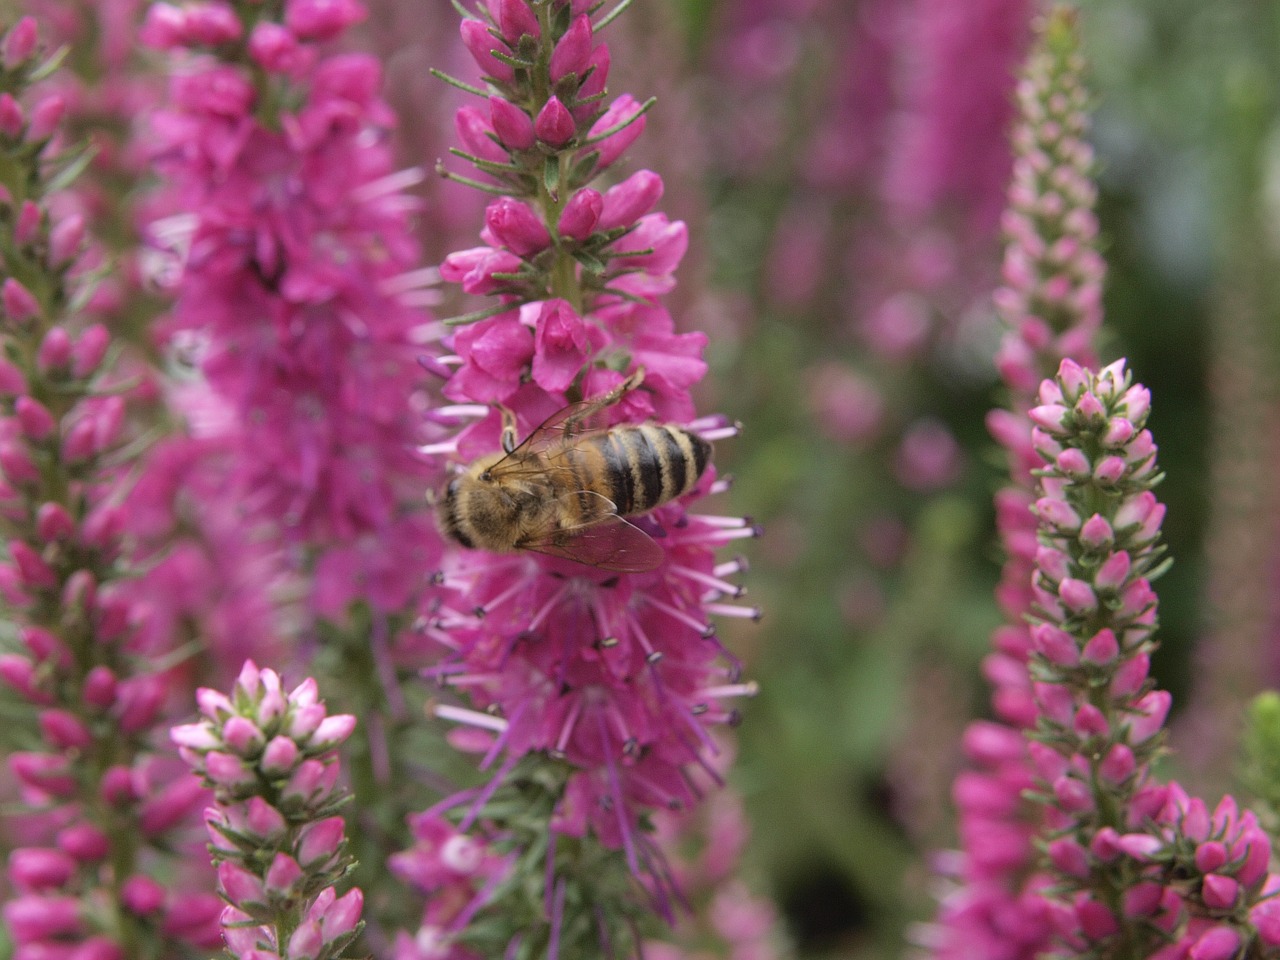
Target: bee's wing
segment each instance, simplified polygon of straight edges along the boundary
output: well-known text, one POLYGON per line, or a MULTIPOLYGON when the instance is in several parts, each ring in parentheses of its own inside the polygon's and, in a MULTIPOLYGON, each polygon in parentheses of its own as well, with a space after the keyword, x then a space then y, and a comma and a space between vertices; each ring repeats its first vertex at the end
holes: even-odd
POLYGON ((537 469, 530 466, 531 459, 536 455, 555 451, 565 445, 570 439, 594 431, 590 424, 598 412, 617 399, 611 393, 567 405, 549 416, 540 424, 505 457, 492 467, 490 471, 500 475, 508 470, 515 474, 525 469, 537 469))
POLYGON ((562 539, 565 531, 558 531, 559 537, 549 536, 523 543, 522 548, 612 571, 633 573, 653 570, 665 560, 665 551, 648 534, 615 513, 572 530, 567 540, 562 539))

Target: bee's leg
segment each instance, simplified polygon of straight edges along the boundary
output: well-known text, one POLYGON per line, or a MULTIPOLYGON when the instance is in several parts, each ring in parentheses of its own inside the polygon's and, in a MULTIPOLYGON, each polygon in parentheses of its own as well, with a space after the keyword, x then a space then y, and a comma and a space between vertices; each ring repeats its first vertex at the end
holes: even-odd
POLYGON ((502 420, 501 445, 504 452, 509 455, 517 448, 517 421, 514 413, 509 407, 498 405, 502 420))
POLYGON ((598 412, 616 403, 628 392, 640 386, 644 379, 644 369, 641 367, 610 391, 582 403, 580 408, 564 420, 563 429, 566 435, 572 435, 583 422, 598 412))

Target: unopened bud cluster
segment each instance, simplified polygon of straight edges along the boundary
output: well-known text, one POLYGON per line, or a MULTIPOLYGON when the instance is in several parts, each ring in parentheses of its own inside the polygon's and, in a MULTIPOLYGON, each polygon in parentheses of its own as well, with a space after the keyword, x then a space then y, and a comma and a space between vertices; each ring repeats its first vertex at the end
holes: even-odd
POLYGON ((1159 481, 1152 436, 1145 426, 1151 398, 1118 361, 1096 373, 1064 360, 1056 381, 1045 381, 1033 411, 1033 443, 1045 461, 1036 508, 1041 531, 1034 587, 1039 615, 1031 630, 1035 653, 1031 664, 1039 721, 1030 751, 1049 819, 1047 854, 1059 878, 1058 917, 1063 940, 1070 950, 1112 951, 1137 946, 1136 955, 1225 960, 1252 943, 1264 954, 1274 953, 1277 930, 1262 894, 1276 885, 1267 872, 1271 845, 1251 812, 1241 813, 1230 796, 1210 815, 1202 801, 1152 778, 1149 766, 1159 751, 1171 695, 1153 688, 1149 675, 1157 601, 1150 582, 1160 571, 1159 531, 1165 511, 1150 489, 1159 481))
POLYGON ((1073 11, 1059 5, 1038 24, 1039 39, 1016 89, 1020 119, 1013 132, 1014 168, 1002 225, 1008 238, 1003 268, 1003 285, 996 295, 996 303, 1009 328, 996 358, 1003 378, 1017 391, 1030 393, 1062 357, 1092 363, 1092 340, 1100 325, 1105 262, 1096 248, 1098 224, 1094 211, 1097 189, 1091 177, 1094 153, 1085 138, 1088 130, 1087 97, 1082 81, 1084 62, 1079 50, 1073 11))
POLYGON ((339 898, 334 887, 354 863, 345 850, 345 824, 339 813, 346 797, 336 786, 339 770, 336 751, 355 728, 353 715, 328 715, 310 677, 286 695, 276 672, 246 662, 230 696, 205 688, 197 696, 203 721, 173 728, 171 735, 182 756, 213 791, 215 804, 205 813, 212 854, 218 870, 219 889, 228 904, 221 917, 227 945, 240 960, 331 960, 342 956, 361 928, 362 894, 357 887, 339 898))

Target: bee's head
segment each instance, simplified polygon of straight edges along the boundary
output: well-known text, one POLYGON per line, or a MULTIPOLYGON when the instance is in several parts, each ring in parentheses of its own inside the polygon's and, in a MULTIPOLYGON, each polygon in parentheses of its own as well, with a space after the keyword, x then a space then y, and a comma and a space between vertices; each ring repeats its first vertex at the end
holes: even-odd
POLYGON ((466 547, 476 547, 497 552, 511 550, 518 527, 519 505, 493 474, 491 468, 501 457, 495 456, 478 460, 450 480, 438 496, 436 509, 438 524, 444 534, 466 547))

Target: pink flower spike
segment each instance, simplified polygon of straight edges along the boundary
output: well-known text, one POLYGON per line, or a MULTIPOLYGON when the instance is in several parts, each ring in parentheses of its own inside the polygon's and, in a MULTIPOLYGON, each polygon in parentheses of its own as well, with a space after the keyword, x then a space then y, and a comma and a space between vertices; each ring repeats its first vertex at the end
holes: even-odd
POLYGON ((502 145, 511 150, 529 150, 536 144, 536 138, 533 120, 525 110, 502 97, 492 96, 489 99, 491 126, 502 145))
POLYGON ((576 136, 576 124, 571 113, 554 94, 548 100, 538 114, 534 122, 534 130, 538 139, 552 148, 562 148, 576 136))
POLYGON ((588 65, 592 50, 592 30, 589 16, 584 14, 575 17, 569 28, 557 43, 550 59, 550 79, 554 84, 570 73, 576 74, 580 79, 588 65))
POLYGON ((603 209, 603 199, 600 193, 590 188, 582 188, 574 194, 562 212, 557 227, 557 232, 563 237, 567 237, 580 242, 586 241, 595 229, 603 209))

